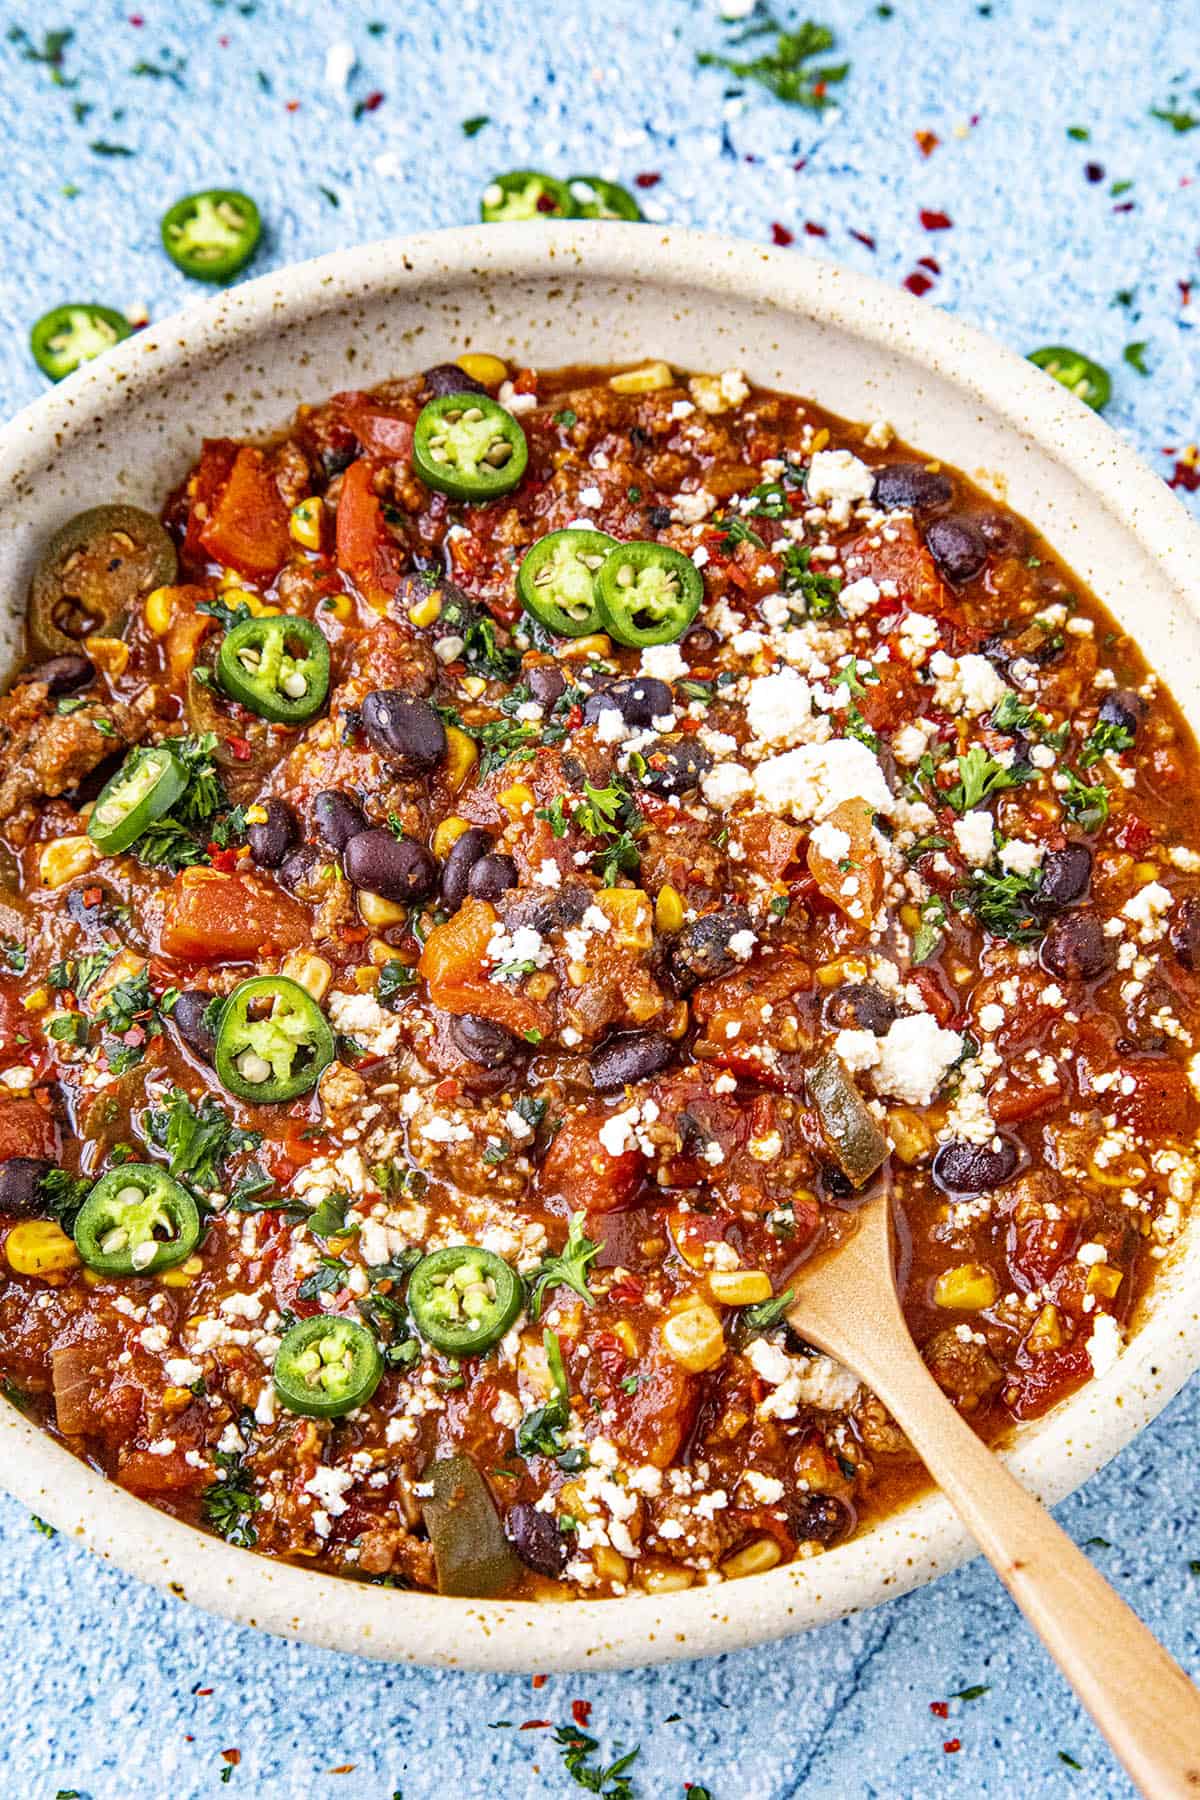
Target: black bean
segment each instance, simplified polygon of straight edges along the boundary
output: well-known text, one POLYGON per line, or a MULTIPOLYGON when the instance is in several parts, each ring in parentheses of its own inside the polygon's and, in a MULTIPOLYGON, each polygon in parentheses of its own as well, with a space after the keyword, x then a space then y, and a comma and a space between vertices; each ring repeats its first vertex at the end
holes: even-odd
POLYGON ((489 1019, 471 1015, 452 1016, 450 1024, 450 1034, 457 1048, 471 1060, 489 1069, 499 1067, 513 1059, 525 1047, 515 1035, 503 1026, 489 1019))
POLYGON ((934 1158, 932 1171, 935 1183, 945 1192, 955 1194, 977 1194, 993 1190, 1010 1180, 1017 1169, 1020 1159, 1019 1147, 1010 1139, 1001 1136, 998 1148, 994 1139, 982 1145, 962 1140, 952 1140, 941 1145, 934 1158))
POLYGON ((738 933, 751 929, 749 914, 744 908, 734 907, 719 913, 707 914, 686 925, 671 944, 668 956, 669 969, 676 986, 683 992, 700 983, 710 981, 730 973, 739 963, 729 947, 730 941, 738 933))
POLYGON ((488 389, 454 363, 440 363, 423 372, 422 380, 425 391, 432 399, 460 393, 488 394, 488 389))
POLYGON ((788 1521, 790 1529, 798 1541, 811 1541, 827 1546, 846 1531, 850 1522, 850 1510, 835 1496, 817 1493, 797 1495, 788 1508, 788 1521))
POLYGON ((1042 966, 1051 974, 1066 980, 1092 980, 1107 972, 1114 962, 1113 947, 1097 915, 1086 911, 1074 911, 1054 920, 1048 928, 1040 953, 1042 966))
POLYGON ((396 690, 374 690, 365 697, 361 707, 362 727, 373 746, 393 764, 404 771, 418 773, 432 769, 441 761, 446 749, 446 734, 442 723, 432 706, 425 700, 411 697, 396 690))
POLYGON ((509 932, 524 927, 536 930, 544 936, 556 928, 566 929, 578 924, 592 902, 594 892, 581 883, 569 882, 557 891, 525 891, 505 900, 500 909, 509 932))
POLYGON ((1169 930, 1169 941, 1178 960, 1186 968, 1193 971, 1200 967, 1200 897, 1191 896, 1180 901, 1175 910, 1169 930))
POLYGON ((277 871, 277 879, 288 891, 294 893, 307 883, 323 860, 320 854, 314 846, 305 844, 292 853, 277 871))
POLYGON ((504 1532, 517 1556, 527 1566, 550 1579, 561 1575, 568 1560, 568 1543, 553 1514, 540 1511, 530 1502, 518 1502, 508 1508, 504 1518, 504 1532))
POLYGON ((671 524, 671 509, 667 506, 655 504, 647 507, 647 524, 651 530, 663 530, 671 524))
POLYGON ((15 1156, 0 1162, 0 1215, 12 1217, 31 1217, 43 1213, 44 1209, 40 1196, 40 1184, 44 1176, 52 1170, 53 1164, 43 1159, 15 1156))
POLYGON ((940 573, 953 585, 960 585, 978 574, 986 564, 989 552, 986 540, 974 521, 961 515, 955 515, 936 520, 930 525, 925 535, 927 546, 940 573))
POLYGON ((473 864, 468 877, 468 892, 473 898, 493 902, 519 883, 517 865, 511 856, 498 853, 488 853, 473 864))
POLYGON ((355 798, 341 790, 329 789, 321 792, 316 796, 313 806, 313 823, 321 841, 337 854, 343 852, 352 837, 368 828, 368 821, 362 807, 355 798))
POLYGON ((280 799, 273 797, 262 804, 267 816, 265 820, 251 824, 247 831, 247 841, 253 861, 261 867, 276 870, 286 861, 300 834, 298 822, 292 809, 280 799))
POLYGON ((213 995, 203 990, 190 989, 180 992, 171 1016, 174 1025, 188 1047, 204 1061, 211 1062, 215 1052, 216 1033, 205 1017, 214 999, 213 995))
POLYGON ((656 719, 670 715, 673 710, 672 692, 665 682, 653 677, 631 677, 617 680, 590 695, 584 705, 584 722, 594 724, 604 711, 616 709, 629 727, 648 727, 656 719))
POLYGON ((902 510, 928 514, 950 504, 953 492, 951 482, 945 474, 930 470, 918 463, 895 463, 877 468, 872 498, 876 507, 884 511, 902 510))
POLYGON ((641 777, 641 785, 660 796, 684 795, 693 792, 713 763, 712 754, 694 736, 681 736, 675 739, 662 739, 645 755, 646 771, 641 777))
POLYGON ((437 883, 438 871, 436 861, 428 850, 409 839, 397 839, 388 829, 372 828, 350 839, 343 858, 346 876, 355 886, 400 904, 421 901, 432 893, 437 883))
POLYGON ((822 1190, 827 1197, 835 1201, 850 1199, 855 1193, 854 1183, 836 1164, 825 1164, 820 1171, 820 1183, 822 1190))
POLYGON ((823 1004, 823 1022, 830 1028, 869 1031, 877 1035, 885 1035, 898 1014, 895 1004, 880 988, 870 983, 847 983, 833 989, 823 1004))
POLYGON ((320 452, 321 467, 327 481, 331 481, 346 470, 357 458, 359 451, 358 440, 349 433, 347 441, 324 446, 320 452))
POLYGON ((89 657, 80 653, 67 653, 52 658, 25 672, 19 679, 26 683, 45 683, 51 696, 55 697, 75 691, 89 684, 95 677, 95 666, 89 657))
POLYGON ((1011 515, 995 512, 989 512, 977 516, 975 522, 992 552, 1012 556, 1023 550, 1027 541, 1027 536, 1019 521, 1011 515))
POLYGON ((1139 726, 1147 711, 1146 703, 1139 694, 1130 690, 1113 690, 1105 695, 1099 710, 1099 723, 1121 727, 1135 737, 1139 726))
POLYGON ((566 679, 558 668, 549 664, 536 665, 525 674, 524 678, 533 700, 549 711, 566 691, 566 679))
POLYGON ((1060 849, 1048 851, 1043 858, 1041 880, 1037 895, 1038 907, 1055 909, 1068 906, 1083 896, 1090 882, 1092 867, 1092 854, 1087 845, 1080 843, 1069 843, 1060 849))
POLYGON ((589 1065, 593 1087, 602 1092, 614 1090, 642 1081, 666 1068, 674 1058, 676 1045, 665 1034, 653 1031, 620 1034, 610 1039, 592 1054, 589 1065))
POLYGON ((491 851, 492 837, 483 827, 471 827, 455 841, 446 858, 441 875, 441 898, 448 911, 456 911, 467 895, 469 878, 475 864, 491 851))
POLYGON ((716 632, 704 625, 695 625, 687 633, 683 640, 682 648, 691 659, 701 660, 713 654, 720 644, 720 638, 716 632))

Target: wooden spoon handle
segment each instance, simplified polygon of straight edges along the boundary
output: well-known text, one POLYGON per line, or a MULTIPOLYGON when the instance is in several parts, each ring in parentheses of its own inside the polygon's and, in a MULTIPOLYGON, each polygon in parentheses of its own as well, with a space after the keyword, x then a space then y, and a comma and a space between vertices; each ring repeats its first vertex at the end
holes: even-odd
POLYGON ((1130 1777, 1151 1800, 1197 1800, 1200 1795, 1200 1693, 1169 1654, 1050 1516, 974 1433, 937 1386, 905 1332, 903 1348, 892 1336, 884 1355, 861 1354, 862 1343, 855 1343, 855 1366, 887 1406, 1069 1681, 1130 1777))

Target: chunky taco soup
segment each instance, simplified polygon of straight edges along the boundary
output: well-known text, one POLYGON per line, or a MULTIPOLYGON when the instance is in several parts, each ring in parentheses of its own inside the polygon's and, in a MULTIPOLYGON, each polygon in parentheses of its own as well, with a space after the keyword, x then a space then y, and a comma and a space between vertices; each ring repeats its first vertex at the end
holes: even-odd
POLYGON ((541 372, 474 355, 370 392, 338 393, 270 444, 209 440, 159 520, 120 503, 85 511, 45 544, 30 587, 28 659, 0 706, 0 1363, 7 1397, 124 1488, 239 1545, 361 1578, 467 1596, 655 1593, 742 1576, 834 1545, 919 1486, 921 1468, 877 1398, 782 1321, 804 1260, 853 1229, 856 1206, 884 1180, 895 1188, 906 1316, 935 1378, 988 1437, 1104 1374, 1192 1195, 1200 908, 1195 749, 1174 706, 1127 639, 1025 523, 926 454, 726 372, 685 378, 665 367, 541 372))

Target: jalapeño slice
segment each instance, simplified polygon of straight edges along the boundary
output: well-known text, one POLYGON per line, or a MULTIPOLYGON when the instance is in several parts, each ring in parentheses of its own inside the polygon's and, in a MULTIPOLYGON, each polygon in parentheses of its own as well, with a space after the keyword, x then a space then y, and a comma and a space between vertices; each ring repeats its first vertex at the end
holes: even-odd
POLYGON ((371 1332, 355 1320, 336 1315, 319 1315, 294 1324, 282 1337, 273 1366, 273 1385, 280 1402, 292 1412, 318 1418, 337 1417, 370 1400, 383 1374, 383 1359, 371 1332))
POLYGON ((619 545, 609 552, 597 578, 597 592, 605 629, 618 643, 637 648, 673 642, 683 635, 699 610, 704 593, 702 577, 690 558, 669 546, 647 541, 619 545))
POLYGON ((74 1228, 75 1244, 84 1263, 96 1272, 109 1275, 138 1275, 156 1273, 180 1264, 192 1253, 201 1235, 199 1212, 190 1194, 155 1164, 128 1163, 108 1172, 96 1183, 77 1216, 74 1228))
POLYGON ((35 322, 30 335, 31 352, 39 369, 52 380, 59 381, 130 335, 132 328, 123 315, 113 309, 94 303, 65 303, 47 312, 35 322))
POLYGON ((128 615, 159 587, 169 586, 177 579, 178 561, 174 544, 158 519, 141 509, 123 504, 107 504, 90 508, 67 521, 53 534, 38 558, 29 590, 28 621, 31 640, 49 656, 81 649, 83 640, 93 635, 115 637, 123 634, 128 615))
POLYGON ((220 1016, 213 1061, 218 1077, 229 1092, 249 1102, 272 1103, 290 1100, 310 1091, 335 1057, 334 1033, 314 1000, 297 982, 282 976, 265 976, 242 982, 231 994, 220 1016))
POLYGON ((628 190, 618 184, 594 175, 576 175, 568 178, 567 185, 578 217, 594 219, 641 221, 643 216, 636 200, 628 190))
POLYGON ((617 542, 603 532, 581 529, 565 529, 551 533, 532 546, 523 559, 518 574, 518 593, 525 610, 554 634, 570 638, 580 637, 603 629, 595 582, 600 567, 617 542))
POLYGON ((1065 346, 1046 346, 1029 353, 1027 360, 1046 372, 1096 412, 1101 411, 1111 397, 1111 379, 1107 370, 1101 365, 1077 351, 1065 346))
POLYGON ((163 245, 170 259, 187 275, 212 282, 223 281, 240 270, 251 257, 259 241, 262 228, 258 207, 250 197, 235 190, 206 190, 179 199, 162 218, 160 228, 163 245))
POLYGON ((492 180, 482 194, 480 211, 483 222, 529 221, 544 218, 564 218, 574 216, 575 205, 567 184, 541 171, 519 170, 501 174, 492 180))
POLYGON ((426 1256, 411 1273, 407 1296, 410 1313, 422 1337, 445 1354, 453 1356, 480 1354, 497 1345, 517 1318, 523 1303, 522 1283, 509 1265, 493 1253, 471 1245, 455 1245, 426 1256))
POLYGON ((104 856, 117 854, 129 847, 181 797, 188 783, 183 764, 166 743, 133 750, 100 792, 88 822, 88 836, 104 856))
POLYGON ((471 393, 443 395, 423 407, 414 430, 412 459, 415 472, 429 486, 455 499, 485 501, 516 488, 525 471, 529 453, 523 430, 515 417, 487 396, 471 393))
POLYGON ((318 712, 327 695, 330 678, 330 656, 327 640, 317 626, 305 618, 267 616, 245 619, 226 634, 217 657, 217 679, 225 693, 271 723, 304 724, 318 712))

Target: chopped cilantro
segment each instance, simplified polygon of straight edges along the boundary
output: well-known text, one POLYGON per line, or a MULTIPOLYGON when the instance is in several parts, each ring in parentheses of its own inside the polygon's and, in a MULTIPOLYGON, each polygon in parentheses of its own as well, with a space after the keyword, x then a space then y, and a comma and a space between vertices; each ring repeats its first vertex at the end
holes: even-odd
POLYGON ((1109 816, 1109 790, 1101 781, 1091 786, 1083 781, 1070 769, 1064 771, 1068 786, 1063 798, 1066 814, 1086 832, 1093 833, 1102 829, 1109 816))
POLYGON ((206 1191, 221 1186, 225 1159, 242 1151, 257 1148, 261 1141, 261 1134, 237 1128, 214 1097, 205 1093, 196 1105, 182 1089, 175 1088, 162 1106, 149 1108, 143 1117, 149 1141, 167 1152, 169 1175, 206 1191))
POLYGON ((947 919, 946 907, 941 898, 934 896, 924 901, 920 908, 920 919, 912 939, 911 959, 914 965, 920 965, 931 959, 941 947, 943 938, 943 928, 947 919))
POLYGON ((991 1691, 991 1684, 974 1684, 951 1694, 950 1698, 968 1702, 975 1702, 991 1691))
POLYGON ((790 1288, 769 1300, 740 1308, 739 1322, 746 1337, 753 1337, 770 1330, 779 1324, 794 1299, 794 1290, 790 1288))
POLYGON ((745 28, 729 38, 729 49, 738 48, 766 35, 773 39, 768 49, 747 59, 708 51, 697 55, 698 66, 720 69, 739 79, 756 81, 782 102, 821 114, 833 103, 827 90, 843 82, 849 73, 850 63, 826 63, 815 65, 813 60, 834 49, 835 39, 829 28, 809 20, 788 31, 766 7, 756 8, 745 28))
POLYGON ((398 959, 390 959, 382 965, 375 991, 376 1000, 382 1005, 388 1005, 416 984, 417 976, 414 968, 398 959))
POLYGON ((1095 725, 1085 741, 1079 757, 1081 768, 1089 768, 1106 755, 1119 753, 1131 747, 1135 741, 1134 733, 1121 721, 1101 721, 1095 725))
POLYGON ((556 1727, 553 1739, 559 1748, 565 1770, 578 1786, 606 1800, 633 1800, 634 1791, 627 1772, 640 1753, 639 1746, 618 1758, 606 1767, 590 1760, 599 1749, 599 1741, 585 1733, 575 1723, 556 1727))
POLYGON ((1145 360, 1145 352, 1148 346, 1146 340, 1128 343, 1123 350, 1123 360, 1144 377, 1148 377, 1152 373, 1145 360))
POLYGON ((529 1311, 532 1318, 538 1319, 547 1289, 559 1285, 569 1286, 590 1306, 595 1302, 588 1284, 588 1270, 603 1245, 588 1239, 584 1232, 585 1214, 579 1211, 572 1216, 567 1240, 561 1254, 553 1253, 545 1258, 535 1273, 529 1297, 529 1311))
POLYGON ((1040 869, 1026 875, 1013 873, 997 874, 978 868, 973 873, 970 886, 955 896, 956 902, 971 911, 988 934, 1018 944, 1038 942, 1044 934, 1044 927, 1038 919, 1032 904, 1040 886, 1040 869))
POLYGON ((241 1456, 236 1451, 213 1451, 214 1462, 224 1476, 205 1488, 201 1496, 201 1509, 206 1522, 230 1543, 237 1547, 252 1548, 258 1540, 252 1516, 261 1508, 241 1456))
POLYGON ((1032 771, 1026 765, 1014 763, 1010 768, 993 759, 981 745, 974 745, 964 754, 957 758, 959 781, 939 796, 958 813, 965 813, 981 805, 984 800, 1001 791, 1018 787, 1031 778, 1032 771))
POLYGON ((798 597, 810 618, 824 618, 832 616, 837 611, 837 600, 842 584, 840 578, 814 573, 811 569, 811 549, 791 543, 781 554, 783 588, 786 595, 798 597))
POLYGON ((473 138, 491 122, 489 115, 475 115, 462 121, 461 130, 468 139, 473 138))

